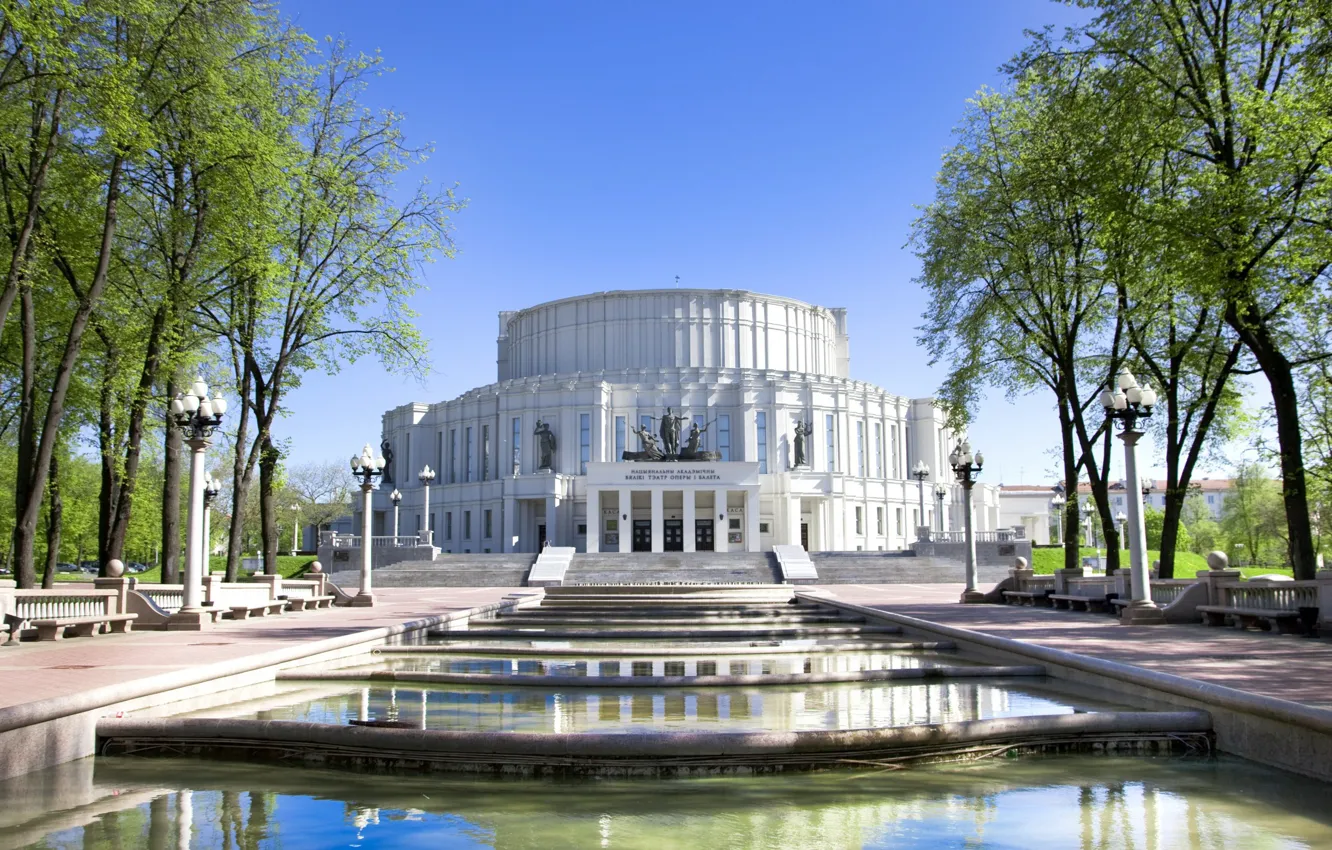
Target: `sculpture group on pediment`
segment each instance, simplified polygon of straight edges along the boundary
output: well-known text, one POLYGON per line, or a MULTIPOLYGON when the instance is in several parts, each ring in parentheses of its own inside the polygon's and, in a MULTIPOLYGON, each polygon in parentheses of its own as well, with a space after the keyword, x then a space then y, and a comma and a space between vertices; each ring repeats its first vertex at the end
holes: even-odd
POLYGON ((640 450, 635 452, 623 451, 621 460, 643 462, 714 462, 720 460, 720 452, 700 450, 702 435, 706 432, 711 423, 706 423, 701 429, 697 423, 692 424, 682 448, 680 441, 682 424, 686 417, 674 413, 672 408, 668 408, 658 422, 658 434, 653 434, 647 427, 637 427, 629 429, 640 438, 640 450))

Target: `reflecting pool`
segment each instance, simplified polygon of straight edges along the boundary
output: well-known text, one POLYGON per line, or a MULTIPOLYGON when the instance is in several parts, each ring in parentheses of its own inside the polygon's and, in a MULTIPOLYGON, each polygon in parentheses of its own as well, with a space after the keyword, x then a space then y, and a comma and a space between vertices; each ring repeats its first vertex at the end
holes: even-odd
POLYGON ((761 848, 765 850, 854 850, 858 848, 971 848, 993 850, 1287 850, 1332 847, 1329 786, 1239 760, 1049 757, 896 770, 678 780, 538 781, 358 774, 298 767, 284 769, 192 760, 88 759, 0 784, 0 847, 101 848, 494 848, 500 850, 544 850, 548 848, 761 848))

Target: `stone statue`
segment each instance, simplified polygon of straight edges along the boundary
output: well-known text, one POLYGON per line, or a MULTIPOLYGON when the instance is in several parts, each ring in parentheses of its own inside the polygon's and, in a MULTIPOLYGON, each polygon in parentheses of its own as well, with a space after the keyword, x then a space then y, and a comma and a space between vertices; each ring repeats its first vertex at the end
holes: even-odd
POLYGON ((552 469, 553 459, 556 448, 556 439, 548 423, 538 420, 534 434, 537 438, 537 444, 539 460, 538 469, 548 470, 552 469))
MULTIPOLYGON (((630 430, 640 438, 640 451, 632 459, 641 459, 654 460, 659 459, 663 456, 655 435, 645 428, 637 427, 630 430)), ((626 460, 631 453, 625 452, 626 460)))
POLYGON ((812 423, 806 422, 797 422, 794 431, 794 456, 793 467, 808 466, 806 441, 808 437, 812 435, 812 423))
POLYGON ((384 466, 382 472, 382 482, 386 484, 394 484, 393 465, 394 454, 391 443, 388 439, 384 439, 381 445, 381 452, 384 459, 384 466))
POLYGON ((699 454, 699 447, 702 435, 707 429, 711 423, 705 424, 701 430, 696 422, 691 425, 691 428, 687 440, 685 454, 691 456, 695 456, 699 454))
POLYGON ((660 419, 660 431, 663 453, 668 456, 679 456, 681 425, 685 417, 672 414, 672 409, 668 407, 666 412, 660 419))

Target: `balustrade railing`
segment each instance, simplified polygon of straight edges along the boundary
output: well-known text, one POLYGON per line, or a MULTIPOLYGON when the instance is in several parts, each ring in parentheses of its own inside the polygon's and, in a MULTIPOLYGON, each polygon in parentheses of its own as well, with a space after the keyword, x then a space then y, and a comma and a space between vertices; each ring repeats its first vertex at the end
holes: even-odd
POLYGON ((1071 578, 1067 580, 1068 591, 1070 595, 1094 597, 1101 597, 1116 590, 1116 580, 1112 577, 1099 576, 1095 577, 1071 578))
MULTIPOLYGON (((413 547, 421 545, 421 535, 400 535, 396 536, 372 536, 371 543, 372 548, 389 547, 413 547)), ((361 535, 346 535, 333 533, 328 538, 328 545, 335 549, 353 549, 361 547, 361 535)))
POLYGON ((183 607, 184 599, 184 588, 180 585, 164 584, 135 584, 134 590, 149 598, 158 607, 169 613, 173 613, 183 607))
POLYGON ((22 630, 33 628, 30 622, 35 620, 90 616, 114 613, 118 604, 116 600, 118 596, 115 591, 97 590, 55 590, 28 589, 13 591, 7 612, 22 618, 17 629, 22 630))
POLYGON ((1196 584, 1198 580, 1182 579, 1151 579, 1150 586, 1152 601, 1159 606, 1165 606, 1175 601, 1189 587, 1196 584))
MULTIPOLYGON (((1018 527, 1013 528, 973 532, 976 543, 997 542, 1012 542, 1026 539, 1025 529, 1018 527)), ((921 536, 923 541, 939 543, 965 543, 965 531, 946 531, 930 530, 927 535, 921 536)))
POLYGON ((1223 595, 1223 605, 1227 607, 1285 611, 1293 611, 1303 607, 1318 607, 1318 581, 1309 581, 1282 581, 1276 582, 1256 581, 1223 583, 1219 586, 1223 595))

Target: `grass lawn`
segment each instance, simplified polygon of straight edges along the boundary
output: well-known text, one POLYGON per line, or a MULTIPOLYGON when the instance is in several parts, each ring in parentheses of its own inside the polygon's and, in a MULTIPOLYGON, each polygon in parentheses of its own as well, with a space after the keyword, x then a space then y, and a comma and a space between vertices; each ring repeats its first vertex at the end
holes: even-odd
MULTIPOLYGON (((1064 560, 1063 548, 1035 548, 1033 552, 1033 570, 1038 574, 1052 574, 1057 569, 1062 568, 1064 560)), ((1192 578, 1196 576, 1197 571, 1208 569, 1205 557, 1196 552, 1176 553, 1175 578, 1192 578)), ((1244 576, 1271 574, 1292 575, 1292 569, 1267 566, 1244 566, 1239 568, 1244 576)), ((1081 557, 1095 557, 1097 550, 1087 547, 1081 547, 1081 557)), ((1120 550, 1121 563, 1126 566, 1130 563, 1128 550, 1120 550)), ((1149 563, 1160 558, 1159 550, 1148 550, 1149 563)))
MULTIPOLYGON (((311 563, 317 560, 312 556, 297 556, 279 555, 277 559, 278 572, 285 578, 298 578, 303 576, 311 563)), ((90 582, 95 577, 87 573, 76 572, 74 573, 59 573, 56 577, 57 582, 90 582)), ((161 583, 161 567, 154 567, 147 571, 133 575, 144 583, 161 583)), ((226 557, 215 555, 210 557, 210 571, 223 572, 226 567, 226 557)), ((240 580, 245 580, 246 576, 243 572, 240 580)))

